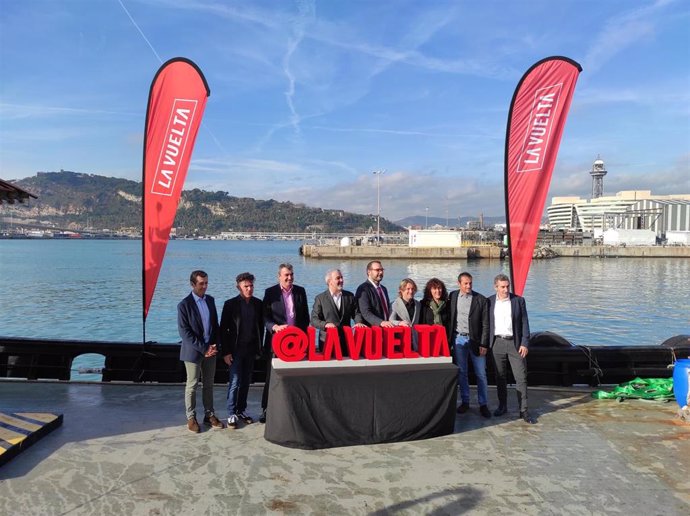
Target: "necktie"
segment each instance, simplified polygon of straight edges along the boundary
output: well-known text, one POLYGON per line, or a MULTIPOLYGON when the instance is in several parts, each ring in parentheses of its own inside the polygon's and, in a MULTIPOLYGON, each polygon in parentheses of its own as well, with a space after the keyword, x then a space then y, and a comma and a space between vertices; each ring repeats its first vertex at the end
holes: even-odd
POLYGON ((388 308, 386 300, 383 294, 382 288, 379 286, 377 286, 376 289, 381 302, 382 307, 384 316, 384 319, 387 320, 389 316, 388 312, 388 308))

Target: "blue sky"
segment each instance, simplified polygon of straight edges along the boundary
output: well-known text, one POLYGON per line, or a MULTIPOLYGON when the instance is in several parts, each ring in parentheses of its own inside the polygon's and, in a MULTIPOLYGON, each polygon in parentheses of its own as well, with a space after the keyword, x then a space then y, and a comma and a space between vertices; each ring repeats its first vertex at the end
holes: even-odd
POLYGON ((510 101, 520 76, 537 60, 552 55, 566 55, 582 64, 549 195, 590 195, 590 166, 600 153, 609 172, 604 181, 605 195, 624 189, 650 189, 659 194, 690 193, 690 2, 679 0, 639 1, 631 0, 391 1, 345 0, 301 1, 137 0, 0 0, 0 178, 15 179, 60 169, 140 180, 144 118, 150 82, 161 63, 174 56, 190 57, 203 70, 211 91, 185 186, 228 191, 231 195, 283 200, 364 213, 376 212, 376 181, 372 171, 381 169, 381 215, 393 219, 416 214, 443 217, 503 214, 503 167, 505 128, 510 101))

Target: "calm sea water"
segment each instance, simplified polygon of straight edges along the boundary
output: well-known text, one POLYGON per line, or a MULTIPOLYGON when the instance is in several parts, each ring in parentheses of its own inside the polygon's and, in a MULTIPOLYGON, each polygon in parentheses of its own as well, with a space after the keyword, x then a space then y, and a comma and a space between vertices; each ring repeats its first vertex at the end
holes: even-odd
MULTIPOLYGON (((6 284, 0 299, 0 336, 59 338, 137 342, 142 340, 141 243, 137 241, 0 240, 0 273, 6 284)), ((576 344, 597 345, 655 345, 672 336, 690 333, 690 259, 625 259, 563 258, 533 262, 525 292, 532 331, 554 331, 576 344)), ((341 261, 305 259, 298 254, 299 242, 245 241, 170 241, 146 324, 146 339, 161 342, 179 342, 176 325, 176 305, 190 290, 188 279, 192 270, 199 268, 209 272, 209 293, 215 297, 220 308, 224 300, 237 294, 233 278, 240 272, 250 271, 257 277, 256 292, 260 298, 265 288, 276 283, 277 265, 286 261, 294 265, 297 284, 306 287, 310 301, 325 288, 324 273, 335 266, 343 271, 347 288, 353 291, 365 278, 366 260, 341 261)), ((422 261, 384 260, 385 274, 384 283, 393 295, 401 278, 412 277, 422 288, 427 279, 436 276, 454 288, 459 271, 467 269, 474 277, 474 289, 489 296, 492 292, 492 279, 499 272, 507 272, 507 263, 487 260, 465 261, 428 260, 422 261)))

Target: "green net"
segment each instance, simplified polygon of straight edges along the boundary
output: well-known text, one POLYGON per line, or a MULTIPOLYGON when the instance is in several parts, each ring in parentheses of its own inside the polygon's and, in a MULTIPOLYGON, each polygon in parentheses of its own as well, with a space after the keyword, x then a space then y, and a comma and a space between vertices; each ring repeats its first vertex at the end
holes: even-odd
POLYGON ((647 379, 635 378, 634 380, 622 383, 609 392, 601 390, 592 392, 592 397, 598 399, 619 399, 617 400, 630 399, 659 400, 674 400, 673 385, 673 378, 664 379, 658 378, 647 379))

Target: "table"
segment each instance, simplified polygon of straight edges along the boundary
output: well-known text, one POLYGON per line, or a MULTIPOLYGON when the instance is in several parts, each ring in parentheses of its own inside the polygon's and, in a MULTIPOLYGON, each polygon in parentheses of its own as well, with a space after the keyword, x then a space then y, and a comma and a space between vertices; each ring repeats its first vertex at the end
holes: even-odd
POLYGON ((374 365, 363 367, 308 367, 293 369, 274 368, 271 373, 265 439, 276 444, 294 448, 310 449, 416 440, 451 434, 454 429, 457 394, 457 367, 451 363, 419 364, 374 365))

